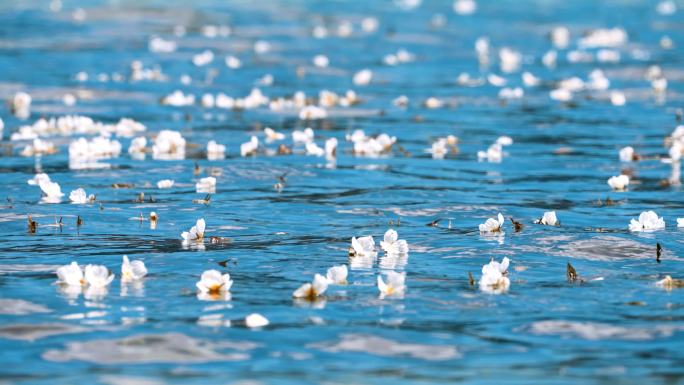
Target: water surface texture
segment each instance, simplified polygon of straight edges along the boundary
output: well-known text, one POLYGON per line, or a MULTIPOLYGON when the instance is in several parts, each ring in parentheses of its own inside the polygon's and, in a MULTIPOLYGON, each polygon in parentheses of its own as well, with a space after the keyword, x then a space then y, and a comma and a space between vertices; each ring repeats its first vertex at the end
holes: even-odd
POLYGON ((31 95, 30 115, 22 120, 5 108, 0 169, 0 384, 200 384, 223 383, 304 384, 412 384, 455 383, 492 384, 675 384, 684 382, 684 289, 667 290, 655 284, 666 276, 684 279, 682 231, 676 225, 684 210, 676 167, 663 162, 683 99, 684 3, 620 0, 530 1, 479 1, 473 14, 458 14, 449 1, 144 1, 27 1, 0 3, 0 99, 12 100, 19 91, 31 95), (131 135, 110 135, 122 145, 119 156, 84 160, 69 159, 69 143, 97 133, 72 130, 40 136, 56 146, 56 153, 30 157, 21 154, 32 139, 11 136, 39 119, 78 114, 109 125, 129 117, 146 128, 131 135), (71 263, 106 265, 117 277, 104 291, 72 290, 55 284, 57 267, 71 263), (409 256, 349 257, 350 238, 371 235, 378 244, 390 227, 409 243, 409 256), (292 300, 293 291, 333 265, 349 266, 348 285, 332 285, 316 301, 292 300), (300 119, 301 106, 290 105, 298 90, 314 105, 324 89, 343 97, 351 89, 357 99, 326 107, 324 119, 300 119), (231 293, 213 301, 198 297, 195 282, 209 268, 231 273, 231 293), (482 265, 509 257, 509 290, 499 294, 479 290, 482 265), (355 153, 349 137, 358 128, 371 137, 383 133, 398 138, 389 151, 373 157, 355 153), (339 140, 335 159, 307 154, 303 144, 293 143, 292 132, 310 127, 320 148, 330 137, 339 140), (188 143, 182 156, 154 156, 151 146, 161 130, 179 131, 188 143), (406 293, 402 296, 380 296, 375 279, 389 271, 406 272, 406 293), (244 98, 257 87, 267 100, 243 108, 212 106, 202 95, 244 98), (139 283, 121 284, 121 256, 144 261, 150 273, 139 283), (627 39, 596 47, 579 41, 596 28, 623 28, 627 39), (46 203, 38 186, 26 184, 36 173, 47 173, 65 195, 56 203, 46 203), (665 230, 630 232, 629 221, 650 209, 665 219, 665 230), (553 100, 549 93, 572 76, 584 82, 569 101, 553 100), (512 138, 499 162, 477 157, 502 135, 512 138), (204 243, 184 244, 180 236, 203 217, 207 223, 204 243), (428 152, 434 142, 451 134, 459 139, 442 160, 428 152), (481 234, 477 226, 501 212, 506 219, 501 233, 481 234), (196 96, 193 105, 170 106, 159 101, 176 90, 196 96), (548 34, 560 25, 571 33, 567 47, 554 48, 548 34), (647 76, 651 65, 659 65, 668 89, 656 92, 647 76), (614 192, 605 180, 621 173, 632 175, 627 191, 614 192), (520 55, 517 68, 502 68, 500 52, 505 47, 520 55), (253 134, 260 141, 256 156, 241 156, 240 148, 253 134), (69 193, 82 186, 95 202, 70 204, 69 193), (146 137, 146 154, 134 156, 127 151, 134 137, 146 137), (250 329, 244 318, 255 312, 269 319, 269 326, 250 329), (198 192, 195 183, 212 174, 217 180, 215 192, 198 192), (225 157, 207 159, 208 141, 226 145, 225 157), (618 151, 631 145, 643 160, 621 163, 618 151), (556 211, 560 227, 533 223, 548 211, 556 211), (363 68, 373 72, 369 84, 355 84, 352 77, 363 68), (286 135, 283 140, 267 143, 264 133, 266 126, 286 135), (601 68, 609 87, 593 84, 589 73, 601 68), (198 67, 192 58, 208 49, 214 61, 198 67), (488 51, 479 58, 474 46, 479 37, 488 37, 488 51), (150 49, 155 36, 175 45, 174 49, 150 49), (572 264, 582 280, 567 282, 566 264, 572 264), (540 80, 538 85, 524 84, 521 75, 527 70, 540 80), (611 92, 618 90, 626 99, 624 106, 611 103, 611 92), (543 56, 555 49, 556 66, 544 65, 543 56), (241 60, 239 69, 226 66, 227 55, 241 60), (174 179, 172 188, 158 189, 158 180, 174 179), (276 155, 280 143, 293 150, 292 155, 276 155), (326 55, 327 66, 314 65, 315 55, 326 55), (27 216, 38 222, 35 234, 28 231, 27 216), (656 243, 663 246, 659 264, 656 260, 656 243), (156 226, 151 226, 150 211, 159 215, 156 226), (525 226, 516 232, 509 216, 525 226), (404 94, 406 106, 394 101, 404 94))

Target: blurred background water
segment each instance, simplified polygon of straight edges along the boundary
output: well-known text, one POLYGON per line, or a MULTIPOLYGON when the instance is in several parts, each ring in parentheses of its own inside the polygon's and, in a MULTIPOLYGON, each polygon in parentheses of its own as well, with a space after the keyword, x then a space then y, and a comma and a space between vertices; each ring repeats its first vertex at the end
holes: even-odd
POLYGON ((674 220, 684 216, 680 187, 660 183, 670 177, 670 167, 654 159, 628 164, 619 162, 618 149, 630 145, 646 157, 667 156, 662 140, 676 127, 675 110, 682 105, 684 26, 680 11, 662 16, 651 1, 479 1, 474 15, 456 15, 450 1, 424 1, 412 10, 401 6, 412 2, 222 1, 62 1, 8 1, 0 3, 0 98, 7 100, 20 90, 33 96, 30 119, 22 121, 3 110, 5 126, 0 163, 0 191, 6 200, 0 210, 0 383, 150 383, 382 384, 435 383, 519 384, 622 383, 674 384, 684 382, 684 299, 680 290, 666 291, 653 285, 666 274, 682 277, 682 235, 674 220), (77 170, 69 167, 68 143, 76 137, 52 137, 60 152, 44 157, 20 157, 23 142, 9 141, 10 133, 36 119, 78 113, 106 123, 129 117, 146 125, 148 139, 163 129, 179 130, 189 143, 185 160, 134 159, 125 152, 131 140, 122 137, 123 155, 104 161, 108 168, 77 170), (240 111, 160 105, 159 99, 177 89, 197 95, 222 92, 234 97, 247 95, 255 85, 271 99, 301 91, 312 97, 324 89, 340 93, 354 88, 362 103, 348 108, 333 108, 328 119, 303 122, 296 114, 260 108, 240 111), (267 126, 287 134, 311 126, 318 142, 334 137, 340 141, 336 163, 305 155, 240 157, 239 146, 267 126), (71 262, 105 264, 118 275, 104 298, 70 297, 54 285, 56 267, 71 262), (622 55, 618 63, 570 63, 565 55, 588 29, 624 27, 630 41, 616 49, 622 55), (381 255, 369 264, 348 260, 349 238, 372 234, 378 241, 391 226, 410 244, 410 257, 396 260, 381 255), (580 92, 570 104, 548 98, 555 82, 575 75, 583 79, 596 67, 602 69, 613 88, 626 94, 626 106, 611 105, 607 91, 580 92), (334 286, 316 303, 293 302, 291 292, 330 266, 350 263, 349 286, 334 286), (483 263, 506 256, 511 259, 511 289, 504 295, 485 294, 468 284, 469 271, 478 279, 483 263), (98 197, 93 204, 40 204, 40 190, 25 181, 44 171, 67 192, 81 186, 98 197), (539 87, 526 87, 523 99, 503 102, 495 85, 464 87, 455 80, 464 71, 474 78, 492 73, 503 76, 511 87, 523 86, 520 72, 528 70, 543 80, 539 87), (399 138, 391 154, 376 158, 354 156, 345 136, 357 128, 371 134, 386 132, 399 138), (200 301, 195 294, 195 283, 204 269, 228 271, 234 281, 231 301, 200 301), (375 276, 388 269, 406 271, 408 288, 404 299, 379 299, 375 276), (201 218, 207 219, 207 235, 231 238, 201 249, 184 247, 179 236, 201 218), (123 254, 145 261, 150 273, 141 286, 120 285, 118 277, 123 254), (573 39, 569 48, 559 50, 556 68, 545 67, 540 59, 552 47, 547 34, 558 25, 567 26, 573 39), (629 233, 628 220, 653 209, 667 222, 667 229, 651 233, 629 233), (476 226, 499 212, 526 225, 516 233, 508 221, 501 237, 480 236, 476 226), (502 134, 514 138, 502 163, 478 162, 476 152, 485 149, 502 134), (439 160, 424 152, 438 137, 457 135, 460 153, 439 160), (494 53, 505 46, 523 53, 521 70, 503 74, 494 53), (643 75, 651 64, 659 64, 670 84, 665 95, 657 98, 643 75), (162 69, 166 81, 130 81, 131 61, 162 69), (207 194, 195 192, 195 181, 211 172, 217 175, 218 185, 209 205, 193 203, 207 194), (493 52, 489 67, 478 64, 473 45, 480 36, 488 36, 493 52), (613 193, 605 180, 627 169, 634 176, 628 192, 613 193), (382 57, 403 48, 417 56, 413 62, 388 67, 382 57), (147 48, 152 35, 177 42, 174 53, 153 53, 147 48), (203 149, 211 138, 227 146, 226 159, 208 161, 203 149), (243 317, 255 311, 269 318, 270 325, 258 331, 246 328, 243 317), (586 278, 605 278, 580 284, 565 282, 568 261, 586 278), (215 53, 215 61, 204 67, 193 66, 191 57, 207 48, 215 53), (352 74, 365 67, 374 71, 371 85, 354 86, 352 74), (538 226, 532 221, 555 209, 563 226, 538 226), (206 25, 230 26, 230 36, 207 37, 206 25), (137 218, 152 211, 160 215, 156 230, 137 218), (223 58, 230 54, 242 59, 242 69, 227 69, 223 58), (430 110, 421 104, 430 96, 442 98, 446 106, 430 110), (316 54, 327 54, 331 66, 319 69, 310 62, 316 54), (363 31, 361 21, 372 16, 379 22, 376 32, 363 31), (259 40, 270 42, 271 51, 257 55, 252 47, 259 40), (310 36, 315 26, 326 26, 331 35, 322 39, 310 36), (353 26, 350 37, 335 36, 345 21, 353 26), (27 233, 27 214, 40 224, 35 234, 27 233), (159 179, 175 179, 172 189, 156 189, 159 179), (410 98, 406 109, 391 104, 401 94, 410 98), (62 103, 67 92, 78 96, 75 106, 62 103), (665 50, 659 43, 665 34, 676 44, 665 50), (656 242, 664 247, 662 263, 656 263, 656 242), (258 79, 272 74, 273 85, 258 85, 258 79), (286 182, 282 192, 272 187, 283 174, 286 182), (183 37, 173 34, 177 25, 186 27, 183 37), (131 188, 112 188, 113 183, 132 184, 131 188), (49 227, 61 217, 64 227, 49 227), (425 226, 440 218, 439 227, 425 226))

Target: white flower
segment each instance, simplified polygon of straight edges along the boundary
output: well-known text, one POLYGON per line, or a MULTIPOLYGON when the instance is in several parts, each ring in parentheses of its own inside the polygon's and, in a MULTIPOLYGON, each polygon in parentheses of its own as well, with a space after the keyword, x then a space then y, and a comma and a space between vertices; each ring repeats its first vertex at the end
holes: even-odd
POLYGON ((343 285, 347 284, 348 269, 346 265, 340 265, 331 267, 327 271, 326 278, 329 284, 343 285))
POLYGON ((431 148, 426 151, 431 154, 434 159, 443 159, 448 152, 447 141, 445 138, 440 138, 432 144, 431 148))
POLYGON ((94 265, 90 264, 85 267, 85 275, 84 273, 85 280, 90 287, 101 288, 105 287, 111 283, 114 278, 114 274, 110 273, 106 266, 98 265, 94 265))
POLYGON ((325 155, 325 150, 317 145, 315 142, 308 142, 305 147, 306 149, 306 154, 309 155, 320 157, 324 155, 325 155))
POLYGON ((393 296, 391 295, 401 296, 403 295, 406 287, 405 284, 405 272, 400 273, 393 271, 389 271, 386 275, 386 281, 387 282, 383 281, 381 274, 377 276, 377 285, 382 297, 387 296, 393 296))
POLYGON ((514 50, 507 47, 504 47, 499 51, 500 67, 503 72, 507 73, 511 72, 515 72, 519 67, 522 60, 522 54, 519 52, 514 50))
POLYGON ((14 96, 11 102, 11 111, 17 118, 22 119, 27 119, 30 115, 30 110, 32 99, 30 95, 24 92, 17 92, 14 96))
POLYGON ((144 154, 147 142, 147 139, 143 136, 139 136, 141 137, 137 137, 132 140, 128 149, 128 153, 134 155, 144 154))
POLYGON ((230 55, 225 57, 225 62, 226 66, 231 69, 236 69, 240 68, 242 64, 240 59, 234 56, 230 55))
POLYGON ((648 211, 646 212, 642 212, 639 217, 638 220, 634 219, 630 220, 629 229, 631 231, 649 231, 663 229, 665 228, 665 223, 663 218, 658 216, 654 211, 648 211))
POLYGON ((480 289, 485 292, 498 294, 508 290, 511 281, 505 276, 510 262, 508 258, 504 257, 501 263, 492 260, 489 264, 482 266, 482 276, 479 282, 480 289))
POLYGON ((147 269, 145 266, 144 262, 139 260, 129 261, 128 256, 124 255, 123 258, 121 270, 121 282, 127 282, 134 281, 142 279, 147 273, 147 269))
POLYGON ((398 233, 392 229, 388 229, 384 235, 384 240, 380 242, 381 248, 388 254, 407 254, 409 249, 406 241, 402 239, 403 240, 398 240, 398 233))
POLYGON ((549 94, 549 97, 553 100, 564 102, 568 102, 568 101, 572 100, 573 96, 572 92, 570 90, 563 88, 553 89, 549 94))
POLYGON ((335 138, 331 138, 325 141, 325 155, 328 160, 331 160, 336 158, 337 148, 338 144, 338 140, 335 138))
POLYGON ((555 210, 550 212, 545 212, 542 218, 536 221, 535 222, 539 224, 551 226, 555 226, 560 225, 560 223, 557 219, 555 210))
POLYGON ((444 104, 444 103, 441 99, 434 97, 429 97, 429 98, 425 100, 424 105, 426 108, 433 109, 441 108, 444 104))
POLYGON ((202 273, 200 281, 196 283, 199 293, 214 296, 219 296, 223 293, 229 292, 233 283, 228 273, 224 274, 216 270, 207 270, 202 273))
POLYGON ((305 298, 311 300, 313 300, 320 296, 327 290, 329 283, 327 278, 319 274, 315 274, 313 281, 311 283, 307 283, 301 286, 293 292, 293 298, 305 298))
POLYGON ((453 9, 456 14, 464 16, 473 14, 477 8, 477 3, 473 0, 456 0, 453 4, 453 9))
POLYGON ((85 283, 83 271, 79 265, 75 261, 70 263, 72 264, 62 266, 57 269, 56 273, 58 277, 58 283, 60 284, 72 286, 81 286, 85 285, 85 283))
POLYGON ((630 162, 634 160, 634 155, 635 153, 633 147, 629 146, 628 146, 621 149, 620 148, 619 155, 620 161, 625 162, 630 162))
POLYGON ((317 67, 323 68, 328 67, 329 63, 329 60, 327 56, 319 54, 319 55, 314 56, 313 60, 313 64, 317 67))
POLYGON ((26 181, 30 185, 40 185, 41 182, 50 182, 50 178, 47 174, 43 173, 39 173, 34 176, 35 177, 26 181))
POLYGON ((570 32, 568 28, 564 26, 559 26, 552 29, 550 37, 552 42, 556 48, 561 49, 565 49, 569 45, 570 39, 570 32))
POLYGON ((205 228, 206 224, 204 218, 196 220, 196 225, 191 228, 189 232, 182 232, 181 236, 185 242, 192 241, 202 241, 204 237, 205 228))
POLYGON ((212 62, 214 58, 214 56, 213 52, 209 50, 206 50, 202 52, 193 56, 192 61, 194 65, 200 67, 208 64, 212 62))
POLYGON ((485 223, 479 225, 480 232, 497 232, 501 231, 503 223, 504 223, 504 219, 503 214, 499 213, 496 219, 492 218, 488 218, 485 223))
POLYGON ((264 133, 266 137, 266 141, 269 142, 275 141, 282 140, 285 138, 285 134, 277 132, 271 128, 267 126, 264 130, 264 133))
POLYGON ((269 324, 269 320, 263 316, 257 313, 252 313, 245 318, 245 323, 247 327, 252 328, 258 328, 267 326, 269 324))
POLYGON ((170 179, 164 179, 157 182, 157 187, 160 189, 165 189, 170 188, 174 185, 175 181, 170 179))
POLYGON ((85 204, 87 201, 87 196, 85 191, 83 188, 79 188, 70 192, 69 198, 72 203, 79 204, 85 204))
POLYGON ((373 74, 371 70, 367 69, 363 69, 354 74, 353 79, 353 83, 358 86, 364 86, 368 85, 371 81, 373 74))
POLYGON ((372 236, 366 236, 358 238, 353 237, 351 241, 351 245, 350 254, 353 254, 355 256, 373 256, 376 254, 375 249, 375 244, 374 240, 372 236))
POLYGON ((541 82, 541 80, 533 74, 529 72, 523 72, 522 77, 523 82, 526 87, 533 87, 538 86, 541 82))
POLYGON ((179 131, 161 130, 155 139, 152 149, 154 159, 183 159, 185 156, 186 141, 179 131))
POLYGON ((209 93, 204 93, 206 94, 203 94, 200 100, 202 107, 207 108, 213 108, 215 105, 215 99, 214 95, 209 93))
POLYGON ((304 120, 313 120, 324 119, 328 117, 327 109, 313 105, 309 105, 302 108, 299 113, 299 119, 304 120))
POLYGON ((508 146, 513 144, 513 140, 511 137, 507 136, 500 136, 496 141, 495 143, 500 145, 503 146, 508 146))
POLYGON ((177 90, 172 93, 164 97, 161 101, 162 104, 177 107, 193 105, 195 102, 195 96, 192 94, 184 94, 181 90, 177 90))
POLYGON ((677 218, 677 227, 684 227, 684 218, 677 218))
POLYGON ((226 146, 218 143, 212 140, 207 143, 207 155, 209 160, 214 160, 221 159, 225 157, 226 146))
POLYGON ((59 203, 60 199, 64 194, 61 191, 61 189, 58 183, 49 181, 43 180, 39 182, 39 186, 44 194, 46 196, 42 199, 48 203, 59 203))
POLYGON ((304 130, 295 130, 292 132, 292 136, 293 142, 298 143, 307 143, 313 141, 314 137, 314 132, 311 128, 307 128, 304 130))
POLYGON ((622 174, 618 176, 614 176, 610 177, 607 181, 607 183, 613 190, 620 191, 624 191, 630 183, 630 179, 628 175, 626 175, 622 174))
POLYGON ((248 156, 255 155, 257 152, 259 145, 259 141, 257 137, 252 135, 249 142, 242 143, 240 147, 240 152, 242 157, 248 156))
POLYGON ((214 177, 209 176, 209 177, 202 178, 197 182, 195 186, 196 188, 196 192, 201 193, 214 193, 216 189, 216 178, 214 177))
POLYGON ((617 106, 621 106, 625 105, 626 101, 626 97, 624 93, 619 91, 612 91, 610 95, 610 100, 613 105, 617 106))
POLYGON ((493 143, 486 151, 478 151, 477 155, 478 161, 482 161, 486 160, 486 161, 494 163, 498 163, 502 161, 503 157, 503 149, 501 144, 497 143, 493 143))

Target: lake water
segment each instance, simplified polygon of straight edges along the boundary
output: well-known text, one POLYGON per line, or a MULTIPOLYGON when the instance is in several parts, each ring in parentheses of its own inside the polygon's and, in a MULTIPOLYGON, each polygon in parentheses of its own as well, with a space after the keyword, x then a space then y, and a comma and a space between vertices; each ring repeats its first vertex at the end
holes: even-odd
POLYGON ((668 275, 684 279, 682 230, 676 228, 676 218, 684 216, 683 194, 673 178, 663 140, 676 128, 676 109, 682 107, 684 38, 681 11, 658 13, 654 1, 480 1, 473 15, 455 14, 451 2, 429 1, 407 10, 410 2, 198 1, 62 1, 7 1, 0 5, 0 97, 6 101, 22 90, 32 96, 30 116, 22 121, 5 108, 0 175, 0 230, 0 384, 151 384, 164 383, 365 384, 454 383, 493 384, 672 384, 684 382, 684 290, 665 290, 654 283, 668 275), (145 125, 148 151, 160 130, 178 130, 187 141, 185 156, 175 160, 135 157, 126 152, 133 137, 112 136, 122 144, 122 154, 86 168, 70 160, 68 145, 82 134, 44 136, 59 150, 54 155, 20 156, 27 140, 9 140, 19 127, 39 119, 74 114, 113 124, 125 116, 145 125), (240 110, 202 106, 199 99, 206 93, 244 98, 256 86, 269 98, 291 97, 298 90, 315 99, 321 90, 357 92, 358 103, 328 108, 326 119, 300 120, 298 108, 273 109, 265 105, 240 110), (69 292, 55 283, 57 267, 73 262, 105 265, 117 275, 105 293, 69 292), (379 254, 376 259, 349 258, 350 238, 372 234, 377 244, 390 227, 410 244, 408 257, 379 254), (292 291, 332 265, 349 265, 348 285, 332 286, 316 301, 292 300, 292 291), (585 81, 597 67, 610 80, 610 88, 576 91, 570 103, 548 97, 560 80, 576 76, 585 81), (230 300, 204 301, 197 297, 195 284, 209 268, 231 273, 230 300), (508 256, 510 288, 499 296, 477 288, 483 264, 508 256), (346 138, 355 130, 398 137, 389 154, 361 157, 346 138), (336 161, 304 154, 304 146, 292 143, 291 132, 312 127, 319 147, 330 137, 339 140, 336 161), (590 29, 623 27, 629 40, 613 47, 578 49, 578 40, 590 29), (525 92, 523 97, 502 102, 499 86, 475 81, 469 87, 457 80, 465 72, 474 80, 494 73, 525 92), (392 270, 406 273, 406 295, 380 297, 375 277, 392 270), (26 184, 37 173, 46 172, 65 194, 59 203, 41 203, 41 188, 26 184), (138 284, 120 284, 122 255, 145 261, 149 274, 138 284), (648 209, 665 218, 666 229, 651 232, 629 232, 629 221, 648 209), (570 31, 569 47, 557 49, 557 66, 544 66, 541 58, 553 48, 547 34, 560 24, 570 31), (500 162, 479 161, 477 155, 504 134, 513 139, 500 162), (436 160, 426 151, 439 137, 458 136, 458 152, 436 160), (184 245, 180 235, 203 217, 207 224, 204 245, 184 245), (643 74, 656 63, 669 81, 667 90, 657 95, 643 74), (497 53, 505 46, 522 54, 518 70, 502 71, 497 53), (197 96, 194 105, 173 107, 159 101, 176 89, 197 96), (482 235, 477 226, 501 212, 506 218, 502 234, 482 235), (210 174, 218 180, 208 204, 194 202, 208 195, 196 191, 195 182, 210 174), (627 192, 613 192, 605 180, 622 172, 633 175, 627 192), (134 60, 165 75, 135 81, 131 79, 134 60), (69 204, 69 193, 79 187, 96 196, 95 203, 69 204), (173 52, 150 52, 149 43, 153 35, 177 44, 173 52), (210 139, 226 146, 225 159, 207 160, 206 145, 210 139), (478 63, 474 41, 489 37, 489 65, 478 63), (261 140, 258 155, 241 157, 239 147, 253 135, 261 140), (645 160, 620 163, 618 149, 631 145, 645 160), (268 318, 268 327, 247 328, 243 319, 254 312, 268 318), (389 66, 382 58, 403 48, 410 54, 407 61, 389 66), (352 76, 364 67, 373 71, 370 85, 353 84, 352 76), (556 211, 561 226, 533 224, 547 211, 556 211), (201 68, 192 63, 193 55, 211 49, 214 60, 201 68), (284 141, 264 142, 265 126, 285 134, 284 141), (572 263, 584 282, 567 282, 566 263, 572 263), (527 70, 542 80, 538 86, 524 85, 520 75, 527 70), (621 90, 627 102, 622 107, 609 102, 611 90, 621 90), (235 70, 225 65, 225 55, 237 56, 243 65, 235 70), (270 155, 282 142, 295 151, 292 155, 270 155), (423 106, 429 96, 444 102, 440 109, 423 106), (311 63, 315 55, 327 55, 328 67, 311 63), (162 178, 176 181, 168 190, 155 186, 162 178), (27 231, 28 214, 39 224, 34 234, 27 231), (392 103, 401 94, 409 98, 406 108, 392 103), (152 210, 160 217, 154 230, 147 218, 152 210), (512 217, 525 226, 517 233, 507 218, 512 217), (570 62, 572 58, 584 53, 592 62, 570 62), (77 97, 74 105, 64 104, 65 93, 77 97), (661 263, 656 262, 656 243, 662 244, 661 263))

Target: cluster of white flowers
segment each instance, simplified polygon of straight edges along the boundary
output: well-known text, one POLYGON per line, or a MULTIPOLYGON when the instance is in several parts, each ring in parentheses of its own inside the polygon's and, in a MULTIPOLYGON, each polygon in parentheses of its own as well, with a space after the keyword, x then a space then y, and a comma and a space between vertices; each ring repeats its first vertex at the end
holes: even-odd
POLYGON ((88 160, 93 160, 113 158, 118 157, 121 151, 121 144, 119 141, 100 136, 88 140, 82 137, 70 143, 69 148, 69 155, 70 159, 85 161, 88 160))
POLYGON ((641 213, 637 219, 633 219, 630 221, 629 228, 630 231, 651 231, 663 229, 665 228, 665 222, 663 218, 658 216, 654 211, 647 211, 641 213))
POLYGON ((479 286, 482 291, 494 294, 499 294, 508 290, 510 286, 510 281, 507 275, 507 270, 510 262, 508 258, 504 257, 501 263, 497 262, 493 260, 482 267, 482 275, 479 281, 479 286))
POLYGON ((107 137, 113 135, 121 137, 132 137, 137 133, 145 131, 146 127, 142 124, 132 119, 123 118, 114 124, 107 124, 95 121, 89 117, 77 115, 66 115, 68 116, 55 117, 48 119, 42 118, 30 125, 21 126, 18 130, 11 135, 11 140, 31 140, 40 137, 82 135, 99 135, 107 137))
POLYGON ((374 137, 370 136, 367 136, 363 130, 357 129, 352 134, 347 136, 347 140, 353 142, 353 151, 355 155, 371 157, 377 157, 391 152, 392 147, 397 140, 396 136, 390 136, 387 134, 383 133, 374 137))
POLYGON ((454 148, 458 142, 458 138, 452 135, 447 135, 449 136, 443 138, 439 138, 432 144, 431 148, 426 150, 427 152, 431 154, 434 159, 443 159, 448 153, 450 147, 454 148))
POLYGON ((53 142, 36 138, 32 140, 32 144, 27 144, 21 152, 20 154, 26 157, 46 155, 57 153, 57 149, 53 142))
MULTIPOLYGON (((59 267, 56 272, 58 279, 57 283, 68 293, 78 295, 84 288, 87 290, 85 295, 98 296, 106 294, 106 288, 113 280, 115 276, 106 266, 89 264, 84 268, 80 266, 75 261, 70 264, 59 267)), ((121 281, 124 283, 139 281, 147 274, 147 270, 143 262, 138 260, 130 261, 127 256, 123 256, 121 271, 121 281)))
POLYGON ((152 149, 154 159, 184 159, 185 157, 186 141, 179 131, 163 130, 158 133, 155 139, 152 149))

